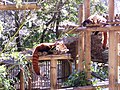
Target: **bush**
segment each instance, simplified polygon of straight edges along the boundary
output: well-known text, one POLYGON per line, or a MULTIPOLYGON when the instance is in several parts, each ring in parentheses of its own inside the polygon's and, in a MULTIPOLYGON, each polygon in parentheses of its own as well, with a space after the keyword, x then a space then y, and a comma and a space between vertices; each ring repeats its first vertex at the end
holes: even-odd
POLYGON ((68 79, 65 83, 64 81, 64 86, 67 87, 72 87, 85 86, 92 85, 91 81, 89 80, 87 80, 87 76, 85 71, 80 71, 82 72, 78 71, 74 71, 68 78, 68 79))

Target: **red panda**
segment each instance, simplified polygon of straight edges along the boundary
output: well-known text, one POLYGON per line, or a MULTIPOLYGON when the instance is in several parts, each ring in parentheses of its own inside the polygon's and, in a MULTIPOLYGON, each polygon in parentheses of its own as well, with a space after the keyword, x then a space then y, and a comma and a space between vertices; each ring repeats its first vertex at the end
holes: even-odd
MULTIPOLYGON (((92 16, 88 17, 89 18, 85 20, 82 24, 84 26, 86 26, 92 24, 102 24, 104 27, 107 21, 108 20, 103 17, 98 15, 90 15, 92 16)), ((107 32, 103 32, 103 37, 104 37, 103 41, 103 45, 102 46, 104 50, 106 48, 107 40, 107 32)), ((97 31, 96 30, 95 35, 97 35, 99 31, 97 31)))
POLYGON ((42 43, 36 47, 33 53, 33 57, 32 61, 33 67, 34 70, 37 75, 40 75, 40 69, 38 65, 39 60, 38 60, 40 55, 54 54, 60 54, 67 53, 69 51, 63 42, 58 41, 54 43, 42 43))

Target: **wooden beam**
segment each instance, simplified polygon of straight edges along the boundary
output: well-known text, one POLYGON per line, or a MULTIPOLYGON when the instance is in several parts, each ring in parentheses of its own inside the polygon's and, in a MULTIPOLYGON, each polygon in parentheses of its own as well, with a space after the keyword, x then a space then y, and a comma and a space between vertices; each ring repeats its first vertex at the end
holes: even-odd
POLYGON ((90 0, 84 0, 84 11, 85 19, 87 19, 90 15, 90 0))
POLYGON ((51 90, 53 90, 57 89, 57 60, 51 59, 50 64, 50 78, 51 86, 51 90))
MULTIPOLYGON (((117 45, 116 44, 117 47, 117 51, 116 49, 117 53, 117 82, 120 82, 120 58, 119 54, 120 46, 119 47, 120 41, 120 33, 118 31, 116 35, 117 45)), ((120 86, 118 84, 118 90, 120 90, 120 86)))
POLYGON ((79 33, 78 44, 78 68, 77 69, 81 71, 83 71, 84 67, 83 63, 84 59, 84 39, 85 35, 83 31, 80 35, 79 33))
POLYGON ((109 20, 112 21, 113 21, 114 17, 114 0, 108 0, 109 10, 109 20))
MULTIPOLYGON (((84 32, 83 32, 79 34, 78 41, 77 50, 78 56, 78 60, 77 69, 81 71, 83 70, 83 66, 84 54, 84 32)), ((83 4, 81 4, 80 3, 79 8, 78 12, 79 10, 78 15, 79 20, 79 24, 80 26, 83 21, 83 4)))
POLYGON ((17 8, 15 4, 8 5, 10 4, 6 5, 1 5, 0 3, 0 10, 36 10, 41 8, 35 4, 24 4, 20 7, 17 8))
POLYGON ((80 4, 79 6, 78 13, 78 17, 79 21, 78 22, 80 26, 83 21, 83 4, 80 4))
POLYGON ((109 90, 118 90, 117 87, 116 81, 117 79, 117 59, 116 61, 117 58, 116 53, 117 55, 116 48, 117 48, 116 45, 116 38, 115 31, 109 31, 109 56, 108 54, 109 58, 108 62, 109 64, 109 90))
MULTIPOLYGON (((50 60, 55 59, 56 60, 58 59, 63 60, 67 60, 65 59, 69 60, 67 59, 72 59, 71 56, 71 54, 63 54, 59 55, 52 55, 40 56, 39 58, 40 62, 42 60, 50 60)), ((32 56, 28 56, 26 57, 28 60, 32 60, 32 56)))
POLYGON ((23 85, 25 84, 24 81, 24 74, 22 73, 24 73, 23 69, 20 69, 20 90, 25 90, 25 86, 23 85))
POLYGON ((85 33, 85 69, 87 73, 87 78, 90 79, 91 79, 90 67, 91 65, 91 33, 92 32, 88 31, 86 32, 85 33))
POLYGON ((80 27, 75 30, 74 30, 70 33, 77 33, 77 34, 82 31, 85 31, 83 32, 88 31, 101 31, 99 32, 108 31, 120 31, 120 26, 109 26, 107 27, 90 27, 88 28, 84 27, 80 27))

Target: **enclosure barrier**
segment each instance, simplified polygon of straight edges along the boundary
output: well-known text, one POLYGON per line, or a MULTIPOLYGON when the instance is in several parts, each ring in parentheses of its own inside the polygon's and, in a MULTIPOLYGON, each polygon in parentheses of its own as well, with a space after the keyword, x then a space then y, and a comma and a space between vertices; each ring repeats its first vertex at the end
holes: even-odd
MULTIPOLYGON (((39 57, 39 61, 43 61, 47 60, 48 61, 49 59, 50 63, 50 86, 51 90, 57 89, 57 61, 60 60, 68 60, 72 59, 70 54, 64 54, 60 55, 51 55, 41 56, 39 57)), ((32 58, 32 56, 27 56, 27 59, 31 60, 32 58)), ((28 83, 30 84, 32 83, 28 83)), ((31 86, 33 85, 29 85, 31 86)), ((64 67, 64 69, 65 69, 65 68, 64 67)))

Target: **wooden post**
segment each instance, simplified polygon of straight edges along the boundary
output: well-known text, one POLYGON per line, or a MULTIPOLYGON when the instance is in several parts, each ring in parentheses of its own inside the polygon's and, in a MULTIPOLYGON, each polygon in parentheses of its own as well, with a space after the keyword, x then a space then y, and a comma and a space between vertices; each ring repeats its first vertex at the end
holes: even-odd
POLYGON ((84 11, 85 19, 87 19, 90 15, 90 0, 84 0, 84 11))
POLYGON ((30 64, 29 70, 31 75, 30 75, 28 83, 28 89, 31 90, 32 90, 32 77, 31 79, 32 75, 32 66, 30 64))
MULTIPOLYGON (((78 53, 78 65, 77 69, 81 71, 83 71, 83 67, 84 53, 84 32, 80 32, 80 33, 78 37, 78 51, 77 49, 78 53)), ((83 4, 80 4, 79 9, 78 16, 79 20, 79 24, 80 26, 82 21, 83 23, 83 4)))
POLYGON ((120 84, 119 86, 120 80, 120 75, 119 77, 120 73, 120 55, 119 57, 120 53, 119 55, 120 45, 120 33, 117 32, 117 36, 116 34, 117 38, 117 78, 118 86, 118 90, 120 90, 120 84))
POLYGON ((86 31, 85 34, 86 34, 85 39, 86 39, 85 42, 85 68, 87 72, 87 78, 90 79, 91 77, 90 69, 91 61, 91 32, 90 31, 86 31))
POLYGON ((115 36, 116 38, 115 31, 109 31, 109 90, 118 90, 117 87, 116 83, 117 77, 116 73, 117 75, 117 61, 116 58, 117 60, 116 53, 117 53, 116 50, 116 43, 115 38, 116 40, 115 36))
POLYGON ((83 31, 80 35, 79 33, 78 44, 78 70, 83 71, 84 67, 83 63, 84 59, 84 33, 83 31))
POLYGON ((20 90, 25 90, 24 83, 24 77, 23 73, 24 73, 23 69, 20 69, 20 90))
MULTIPOLYGON (((87 73, 87 78, 90 79, 91 77, 90 69, 91 59, 91 32, 87 31, 85 33, 85 66, 87 73)), ((84 11, 85 19, 87 19, 90 15, 90 0, 84 0, 84 11)))
POLYGON ((50 78, 51 86, 51 90, 55 90, 57 87, 57 60, 53 59, 51 60, 50 69, 50 78))
POLYGON ((79 21, 78 22, 80 26, 83 21, 83 4, 80 4, 79 6, 78 13, 78 17, 79 21))
POLYGON ((114 17, 114 0, 108 0, 109 8, 109 20, 112 21, 113 21, 114 17))

